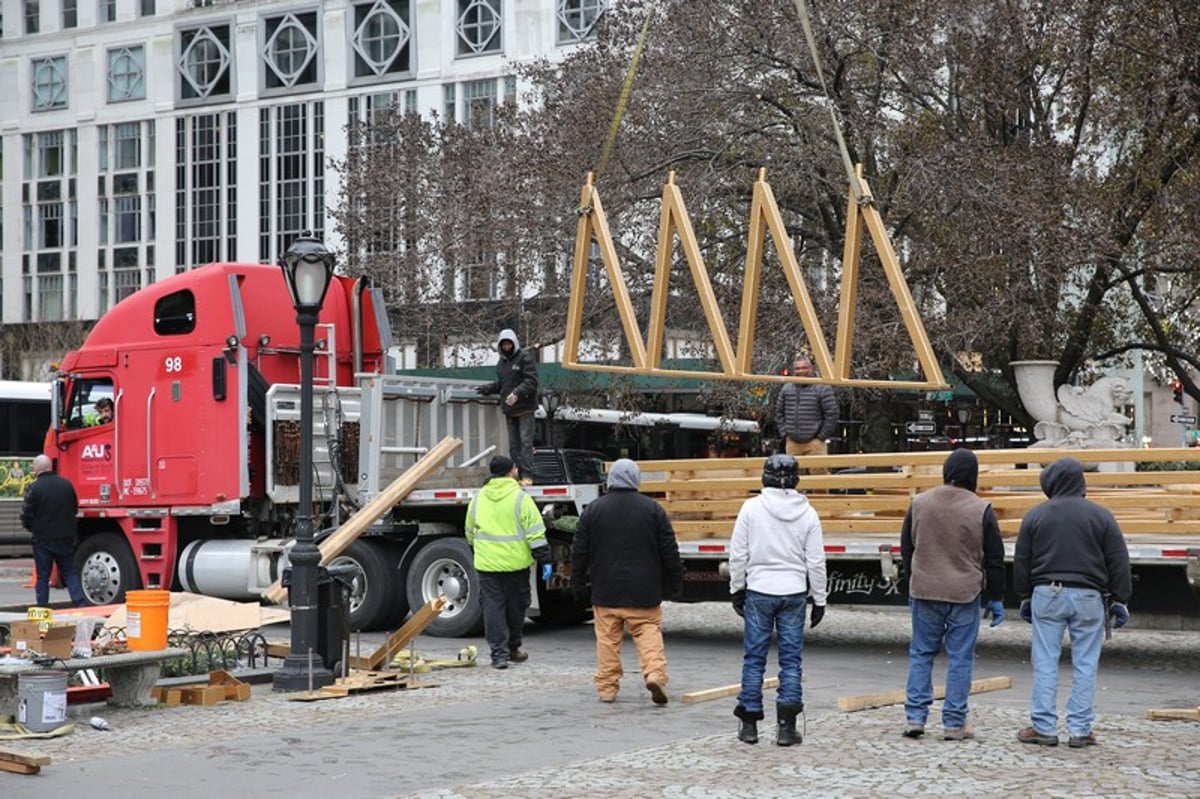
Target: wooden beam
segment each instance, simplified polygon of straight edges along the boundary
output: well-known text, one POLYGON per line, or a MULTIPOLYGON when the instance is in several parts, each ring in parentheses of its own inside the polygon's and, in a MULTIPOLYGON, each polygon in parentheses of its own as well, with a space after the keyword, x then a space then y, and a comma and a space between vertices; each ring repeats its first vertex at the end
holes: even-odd
MULTIPOLYGON (((356 512, 335 532, 320 543, 321 564, 325 565, 344 551, 376 521, 387 513, 430 474, 442 467, 444 463, 462 444, 462 440, 454 437, 448 437, 443 439, 406 470, 372 501, 356 512)), ((271 602, 278 604, 288 597, 288 591, 277 580, 265 594, 271 602)))
POLYGON ((19 763, 29 766, 45 766, 51 764, 51 758, 46 755, 32 754, 15 750, 0 748, 0 761, 8 762, 19 763))
MULTIPOLYGON (((709 689, 687 693, 682 696, 683 705, 687 705, 735 695, 741 691, 741 684, 737 683, 709 689)), ((778 678, 772 677, 764 679, 763 690, 778 688, 778 678)))
MULTIPOLYGON (((839 697, 836 704, 840 710, 849 712, 904 703, 906 699, 906 691, 902 689, 884 693, 839 697)), ((971 694, 1008 689, 1012 687, 1011 676, 1002 676, 971 681, 971 694)), ((934 699, 943 699, 945 695, 945 685, 934 685, 934 699)))
POLYGON ((1147 712, 1147 718, 1151 720, 1181 720, 1200 721, 1200 707, 1193 709, 1149 709, 1147 712))
POLYGON ((766 169, 760 168, 758 178, 753 188, 743 283, 743 288, 737 344, 737 372, 748 373, 752 371, 752 361, 757 322, 758 299, 761 284, 763 248, 765 234, 762 210, 762 192, 760 187, 765 181, 766 169))
MULTIPOLYGON (((848 198, 839 308, 835 347, 835 366, 831 376, 840 380, 849 379, 852 353, 852 340, 856 322, 857 289, 863 232, 863 226, 855 191, 852 186, 848 198)), ((856 167, 856 176, 861 182, 863 167, 860 163, 856 167)))
POLYGON ((583 319, 583 309, 586 290, 592 234, 593 199, 595 195, 594 178, 593 173, 588 173, 581 194, 579 215, 572 270, 572 290, 569 297, 564 340, 564 347, 561 361, 564 365, 577 362, 583 319))
POLYGON ((367 657, 368 669, 378 670, 391 660, 395 653, 407 646, 413 639, 427 628, 438 616, 445 606, 447 601, 443 595, 429 601, 412 615, 407 622, 387 639, 377 650, 367 657))

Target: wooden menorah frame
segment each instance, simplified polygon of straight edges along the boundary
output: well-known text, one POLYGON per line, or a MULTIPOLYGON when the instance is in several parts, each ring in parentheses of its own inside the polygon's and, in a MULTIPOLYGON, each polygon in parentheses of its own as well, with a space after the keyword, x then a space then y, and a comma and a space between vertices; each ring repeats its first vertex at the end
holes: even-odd
POLYGON ((762 382, 820 383, 843 387, 906 389, 943 389, 947 386, 885 228, 859 166, 857 170, 859 200, 852 189, 849 196, 835 352, 831 355, 764 168, 760 170, 753 188, 743 290, 736 352, 731 344, 692 225, 673 171, 663 188, 661 216, 647 337, 642 337, 593 174, 589 173, 582 189, 562 364, 569 369, 660 376, 762 382), (925 380, 887 380, 854 378, 849 375, 864 225, 869 231, 925 380), (766 231, 769 231, 797 307, 820 377, 802 378, 788 375, 758 374, 751 371, 766 231), (668 369, 662 367, 669 279, 676 235, 689 266, 722 371, 668 369), (632 359, 632 366, 579 361, 590 245, 594 238, 598 246, 632 359))

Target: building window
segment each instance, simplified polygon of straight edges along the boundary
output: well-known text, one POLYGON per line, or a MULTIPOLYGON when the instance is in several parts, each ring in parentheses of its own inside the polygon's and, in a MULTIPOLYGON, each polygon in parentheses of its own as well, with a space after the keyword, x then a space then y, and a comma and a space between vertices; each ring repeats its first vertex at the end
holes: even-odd
POLYGON ((98 5, 97 22, 102 24, 116 21, 116 0, 98 0, 98 5))
POLYGON ((108 50, 108 102, 118 102, 145 99, 145 61, 144 48, 139 46, 108 50))
POLYGON ((23 224, 21 248, 23 252, 24 299, 22 320, 28 322, 55 321, 74 317, 76 248, 78 236, 76 188, 77 135, 74 129, 23 135, 25 163, 24 180, 21 187, 23 224))
POLYGON ((456 24, 458 55, 473 55, 501 51, 501 0, 458 0, 458 16, 456 24))
POLYGON ((595 25, 606 8, 606 0, 556 0, 556 14, 558 22, 558 42, 563 43, 574 43, 588 38, 594 34, 595 25))
POLYGON ((65 55, 47 58, 35 59, 32 64, 33 111, 41 111, 67 107, 67 65, 65 55))
POLYGON ((78 23, 77 16, 77 0, 62 0, 62 25, 63 29, 71 29, 76 28, 78 23))
POLYGON ((376 0, 376 2, 360 3, 354 6, 354 29, 351 42, 354 53, 354 77, 374 77, 407 73, 411 70, 410 58, 412 31, 410 23, 410 8, 408 0, 376 0))
POLYGON ((152 273, 153 245, 155 234, 155 204, 153 160, 150 156, 154 147, 156 122, 151 121, 131 122, 99 126, 99 166, 98 196, 99 200, 98 261, 101 278, 99 313, 103 312, 143 284, 143 269, 152 273), (107 276, 111 268, 112 280, 107 276))
POLYGON ((230 30, 228 25, 215 25, 180 31, 179 35, 180 53, 177 67, 180 78, 180 99, 185 100, 195 100, 224 97, 232 92, 231 66, 232 58, 229 50, 230 30))
POLYGON ((495 299, 496 283, 496 267, 491 256, 481 250, 467 263, 463 267, 461 271, 461 287, 460 296, 465 300, 484 300, 495 299))
POLYGON ((23 7, 24 31, 25 35, 36 34, 40 31, 40 13, 39 0, 24 0, 23 7))
POLYGON ((176 126, 176 268, 179 271, 217 261, 233 259, 236 253, 237 185, 236 161, 237 141, 236 113, 231 112, 216 114, 201 114, 177 119, 176 126))
POLYGON ((494 127, 497 102, 497 86, 495 78, 464 82, 464 122, 468 127, 479 128, 489 128, 494 127))
POLYGON ((156 4, 155 0, 138 0, 138 15, 141 17, 148 17, 156 15, 156 4))
POLYGON ((323 238, 325 213, 324 196, 323 102, 315 101, 260 109, 260 261, 273 263, 302 232, 309 230, 323 238))
POLYGON ((444 96, 444 110, 445 122, 450 123, 455 122, 457 117, 456 112, 456 92, 455 83, 444 84, 443 90, 444 96))
POLYGON ((263 27, 264 35, 261 56, 267 68, 264 72, 266 89, 290 88, 300 85, 315 84, 318 79, 318 46, 316 12, 308 12, 266 19, 263 27))

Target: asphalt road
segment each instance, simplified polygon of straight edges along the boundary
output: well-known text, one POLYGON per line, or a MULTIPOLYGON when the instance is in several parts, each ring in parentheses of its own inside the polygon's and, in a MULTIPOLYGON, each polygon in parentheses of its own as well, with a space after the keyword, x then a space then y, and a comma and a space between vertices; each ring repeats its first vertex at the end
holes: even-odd
MULTIPOLYGON (((736 744, 732 698, 684 706, 681 693, 733 683, 740 678, 740 626, 727 605, 668 605, 664 617, 672 704, 655 708, 637 676, 632 644, 626 643, 622 692, 614 706, 597 703, 593 687, 594 643, 589 626, 551 631, 529 626, 525 645, 532 659, 502 672, 483 667, 438 671, 425 676, 430 689, 372 694, 315 703, 297 703, 258 685, 247 703, 145 710, 80 707, 84 722, 71 736, 0 744, 52 756, 52 763, 34 778, 0 773, 0 795, 7 797, 82 796, 104 785, 125 796, 144 791, 176 796, 285 795, 297 797, 652 796, 874 795, 904 784, 925 793, 954 789, 930 782, 962 756, 964 767, 1006 751, 1027 782, 972 783, 975 795, 1042 792, 1046 764, 1012 759, 1046 756, 1011 739, 1025 719, 1029 693, 1028 628, 1011 614, 1003 627, 982 630, 975 677, 1012 676, 1014 688, 971 699, 981 740, 958 745, 928 740, 918 749, 898 750, 903 713, 899 706, 849 715, 836 710, 837 697, 899 689, 906 678, 908 625, 905 612, 834 607, 808 641, 804 658, 808 732, 803 746, 788 751, 770 745, 770 730, 758 748, 736 744), (792 775, 800 762, 812 769, 836 766, 835 782, 777 791, 754 783, 777 769, 792 775), (737 759, 734 773, 702 766, 710 757, 737 759), (112 733, 87 728, 86 717, 98 713, 111 721, 112 733), (688 783, 703 771, 707 787, 688 783)), ((1146 708, 1200 706, 1200 632, 1134 630, 1120 631, 1105 652, 1099 677, 1097 734, 1110 745, 1099 747, 1106 767, 1135 769, 1138 781, 1127 790, 1148 795, 1195 795, 1200 775, 1185 757, 1159 764, 1166 735, 1188 735, 1188 723, 1146 729, 1146 708)), ((1067 775, 1066 795, 1123 793, 1091 781, 1104 769, 1082 768, 1077 757, 1067 775)), ((427 657, 451 657, 470 640, 419 638, 415 648, 427 657)), ((0 571, 0 601, 21 592, 19 576, 0 571)), ((273 625, 268 637, 286 642, 287 625, 273 625)), ((382 636, 364 636, 365 650, 382 636)), ((1077 753, 1059 746, 1056 757, 1077 753)))

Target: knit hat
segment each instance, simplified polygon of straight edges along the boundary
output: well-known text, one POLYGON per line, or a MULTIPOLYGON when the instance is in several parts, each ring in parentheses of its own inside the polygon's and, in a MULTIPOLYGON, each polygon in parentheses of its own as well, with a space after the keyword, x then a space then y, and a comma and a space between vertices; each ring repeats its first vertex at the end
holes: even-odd
POLYGON ((511 472, 515 464, 511 458, 501 455, 493 458, 490 462, 490 474, 494 476, 506 476, 511 472))

